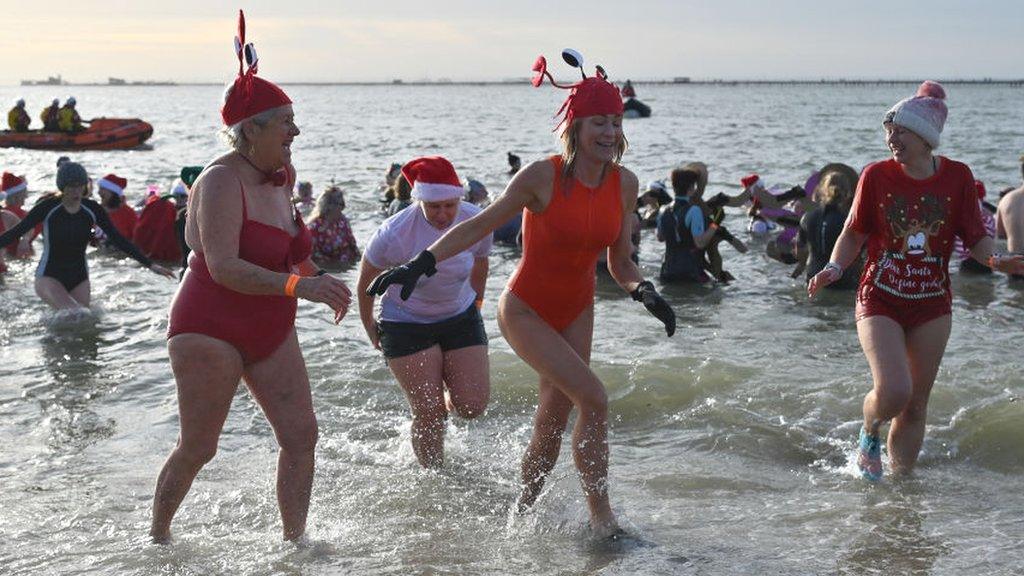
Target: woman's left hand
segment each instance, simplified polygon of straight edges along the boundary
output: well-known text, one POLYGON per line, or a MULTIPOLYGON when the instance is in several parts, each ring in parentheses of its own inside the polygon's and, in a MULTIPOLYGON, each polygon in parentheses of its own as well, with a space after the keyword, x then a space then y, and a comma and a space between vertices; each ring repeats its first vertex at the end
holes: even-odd
POLYGON ((176 274, 171 270, 159 264, 154 263, 148 268, 153 272, 166 277, 172 279, 176 278, 176 274))
POLYGON ((1024 255, 1016 254, 993 254, 989 260, 989 264, 993 269, 1007 274, 1020 275, 1024 275, 1024 255))
POLYGON ((663 322, 667 336, 671 337, 674 333, 676 329, 676 317, 674 312, 665 300, 659 295, 651 282, 647 281, 642 281, 633 292, 630 293, 633 299, 642 303, 650 313, 663 322))

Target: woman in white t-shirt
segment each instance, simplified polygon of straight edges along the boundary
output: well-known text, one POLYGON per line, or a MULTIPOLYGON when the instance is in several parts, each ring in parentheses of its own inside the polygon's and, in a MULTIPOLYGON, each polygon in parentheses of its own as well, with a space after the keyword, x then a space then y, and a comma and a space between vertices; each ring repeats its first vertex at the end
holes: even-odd
POLYGON ((384 354, 389 366, 408 398, 412 412, 411 441, 418 460, 423 467, 439 467, 443 462, 445 420, 450 410, 465 418, 474 418, 484 411, 488 403, 490 386, 486 334, 479 311, 488 274, 488 257, 491 247, 490 235, 459 254, 438 265, 436 273, 421 280, 414 293, 404 291, 401 285, 393 286, 382 296, 379 320, 374 318, 374 299, 367 291, 370 282, 383 271, 407 262, 433 243, 450 227, 479 213, 482 209, 461 200, 464 191, 450 162, 441 157, 423 157, 405 164, 401 172, 413 186, 414 205, 388 218, 371 238, 361 262, 358 286, 360 316, 371 343, 384 354))

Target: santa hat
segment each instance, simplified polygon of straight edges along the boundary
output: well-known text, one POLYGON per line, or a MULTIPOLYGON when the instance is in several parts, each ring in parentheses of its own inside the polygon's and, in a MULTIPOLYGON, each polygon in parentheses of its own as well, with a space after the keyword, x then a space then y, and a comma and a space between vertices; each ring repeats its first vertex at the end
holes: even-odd
POLYGON ((234 40, 236 53, 239 63, 238 75, 221 109, 222 119, 225 125, 232 126, 262 112, 292 103, 289 97, 275 84, 257 77, 258 59, 253 43, 245 43, 245 21, 243 12, 239 9, 238 34, 234 40), (243 60, 249 66, 243 74, 243 60))
POLYGON ((534 75, 531 82, 534 87, 539 87, 546 77, 553 86, 571 91, 555 116, 561 118, 554 130, 569 128, 574 119, 600 115, 622 115, 624 109, 618 88, 607 81, 607 76, 601 66, 597 66, 595 76, 587 78, 583 69, 583 58, 576 50, 566 49, 562 53, 563 59, 572 66, 579 68, 583 77, 583 81, 570 85, 564 85, 556 82, 546 68, 547 64, 544 56, 539 56, 533 66, 534 75))
POLYGON ((453 166, 447 159, 439 156, 417 158, 405 164, 402 168, 402 174, 412 186, 411 197, 426 202, 435 202, 462 197, 464 190, 453 166))
POLYGON ((922 138, 933 148, 937 148, 940 143, 940 136, 947 118, 948 111, 944 101, 946 96, 944 89, 940 84, 932 81, 925 81, 918 89, 915 96, 901 100, 886 113, 883 124, 891 123, 907 128, 922 138))
POLYGON ((105 189, 119 196, 124 197, 124 190, 127 185, 127 180, 114 174, 108 174, 98 181, 98 187, 101 189, 105 189))
POLYGON ((741 178, 741 184, 744 189, 749 189, 762 182, 759 175, 755 173, 756 174, 751 174, 741 178))
POLYGON ((0 179, 0 192, 2 192, 3 196, 12 195, 27 190, 27 183, 24 178, 5 171, 2 175, 2 179, 0 179))

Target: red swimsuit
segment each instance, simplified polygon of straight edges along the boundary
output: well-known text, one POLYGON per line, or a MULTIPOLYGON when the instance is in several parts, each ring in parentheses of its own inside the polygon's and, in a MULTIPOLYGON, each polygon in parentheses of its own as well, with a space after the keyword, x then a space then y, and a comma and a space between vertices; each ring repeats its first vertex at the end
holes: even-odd
MULTIPOLYGON (((246 364, 266 358, 281 345, 293 329, 297 305, 295 298, 285 296, 255 295, 244 294, 218 284, 211 276, 203 254, 195 251, 189 261, 189 267, 171 305, 168 338, 183 333, 198 333, 228 342, 238 350, 246 364)), ((280 228, 248 219, 244 191, 242 187, 243 221, 239 238, 239 258, 268 270, 286 273, 309 257, 312 249, 311 237, 297 210, 294 217, 299 232, 293 237, 280 228)))
POLYGON ((536 213, 525 208, 523 220, 523 255, 518 267, 509 281, 508 289, 525 303, 558 332, 563 331, 593 302, 597 259, 600 253, 614 243, 619 236, 622 219, 620 171, 616 166, 608 171, 599 187, 590 189, 573 179, 570 190, 563 190, 562 157, 552 156, 555 174, 551 199, 543 212, 536 213))

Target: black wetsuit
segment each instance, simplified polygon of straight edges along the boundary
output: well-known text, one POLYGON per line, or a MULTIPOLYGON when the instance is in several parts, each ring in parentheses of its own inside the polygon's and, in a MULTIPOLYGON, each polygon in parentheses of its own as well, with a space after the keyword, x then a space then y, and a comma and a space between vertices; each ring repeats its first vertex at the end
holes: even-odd
POLYGON ((700 208, 690 204, 685 197, 677 197, 673 203, 663 208, 658 220, 658 232, 666 246, 659 277, 664 282, 705 282, 709 279, 703 270, 703 250, 697 247, 692 231, 685 222, 687 213, 694 207, 700 214, 700 219, 705 218, 700 208))
MULTIPOLYGON (((806 270, 806 276, 808 280, 822 270, 829 262, 833 248, 843 229, 847 214, 835 205, 827 205, 823 207, 818 207, 807 213, 801 220, 798 235, 798 242, 802 245, 809 245, 811 257, 806 270)), ((859 258, 844 270, 842 278, 827 287, 838 289, 855 289, 858 284, 861 271, 861 259, 859 258)))
POLYGON ((39 223, 43 224, 44 249, 35 276, 46 276, 58 280, 69 292, 89 278, 85 254, 86 248, 93 236, 93 228, 99 226, 112 244, 148 268, 152 263, 136 246, 122 236, 110 221, 106 211, 97 202, 82 198, 80 210, 72 214, 65 209, 59 197, 54 196, 43 200, 36 204, 18 224, 0 236, 0 248, 17 240, 39 223))

